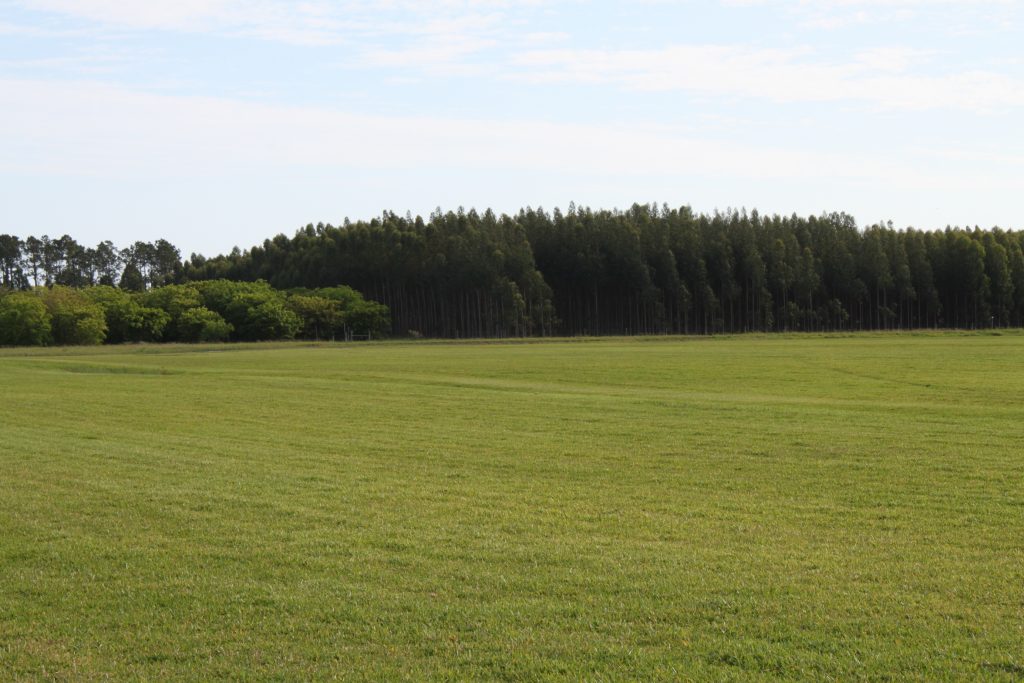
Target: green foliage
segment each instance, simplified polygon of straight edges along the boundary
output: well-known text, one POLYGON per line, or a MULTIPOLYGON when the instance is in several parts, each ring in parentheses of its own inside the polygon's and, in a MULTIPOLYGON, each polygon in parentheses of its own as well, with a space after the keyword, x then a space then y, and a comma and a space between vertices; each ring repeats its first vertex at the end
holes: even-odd
POLYGON ((133 292, 140 292, 146 290, 145 282, 139 268, 133 263, 128 263, 125 267, 121 275, 119 285, 121 289, 133 292))
POLYGON ((356 306, 349 329, 358 334, 422 330, 433 336, 504 336, 539 333, 551 326, 549 292, 535 264, 522 226, 507 217, 499 219, 492 213, 461 212, 433 216, 430 223, 386 213, 380 220, 338 228, 321 226, 300 231, 293 242, 280 235, 247 253, 190 262, 183 270, 183 277, 194 280, 226 276, 236 280, 265 280, 277 288, 302 287, 317 291, 318 295, 339 300, 344 310, 355 292, 387 307, 388 322, 382 324, 383 310, 356 306), (347 292, 328 292, 341 282, 350 285, 347 292))
POLYGON ((205 306, 223 316, 232 326, 235 332, 235 340, 254 341, 294 338, 302 327, 302 320, 296 313, 286 306, 284 294, 273 289, 265 282, 234 282, 226 280, 196 282, 195 287, 199 291, 205 306))
POLYGON ((859 231, 853 218, 840 212, 804 218, 732 211, 701 216, 688 208, 636 204, 625 211, 599 211, 571 206, 568 212, 526 208, 514 216, 496 216, 490 211, 435 212, 426 220, 386 212, 378 219, 335 226, 309 225, 290 238, 280 235, 246 251, 213 258, 197 257, 183 266, 182 277, 191 280, 222 278, 250 281, 262 279, 279 288, 305 288, 305 294, 342 283, 389 308, 390 331, 401 336, 413 331, 435 337, 502 337, 515 336, 743 332, 749 331, 895 329, 934 327, 970 328, 1024 326, 1024 234, 998 230, 899 231, 881 223, 859 231))
POLYGON ((170 285, 153 289, 143 294, 140 298, 140 302, 147 306, 161 309, 170 315, 173 321, 179 318, 185 311, 202 306, 203 302, 199 292, 193 285, 170 285))
POLYGON ((138 342, 153 342, 161 340, 164 330, 170 321, 170 314, 158 308, 145 307, 124 291, 111 286, 101 285, 81 290, 84 295, 103 309, 108 329, 107 343, 138 342))
MULTIPOLYGON (((443 337, 510 337, 778 331, 835 331, 881 329, 1024 327, 1024 233, 999 229, 895 230, 890 222, 858 228, 853 218, 840 212, 804 217, 735 211, 695 214, 690 208, 635 204, 626 210, 595 210, 570 205, 567 212, 527 208, 512 216, 476 211, 434 212, 428 219, 386 212, 376 219, 339 225, 308 225, 290 238, 280 234, 252 248, 212 258, 196 255, 182 265, 180 251, 166 240, 136 242, 118 251, 110 241, 86 248, 67 235, 56 238, 0 235, 0 285, 19 290, 43 283, 85 287, 99 283, 141 293, 170 284, 217 282, 199 287, 202 305, 222 316, 233 327, 232 340, 334 336, 356 334, 443 337), (342 320, 305 302, 291 305, 280 291, 337 300, 342 320)), ((161 307, 170 317, 163 338, 176 340, 175 313, 161 307)), ((154 336, 154 329, 141 333, 110 333, 117 340, 154 336)))
POLYGON ((280 299, 260 300, 252 300, 244 297, 231 306, 233 310, 240 311, 244 307, 244 324, 239 330, 238 338, 242 340, 255 341, 279 339, 293 339, 302 327, 302 320, 297 314, 286 306, 284 301, 280 299))
POLYGON ((337 302, 342 309, 348 308, 361 302, 364 300, 363 296, 351 287, 342 285, 320 288, 312 292, 317 296, 337 302))
POLYGON ((24 289, 36 286, 58 284, 79 288, 97 284, 115 286, 120 278, 120 288, 130 291, 143 291, 149 287, 170 283, 181 274, 181 251, 165 240, 149 243, 138 241, 122 250, 117 249, 111 241, 102 241, 94 247, 83 246, 67 234, 57 238, 30 236, 23 241, 14 235, 0 235, 0 286, 24 289))
POLYGON ((233 326, 222 318, 219 314, 204 307, 200 306, 184 310, 175 321, 175 340, 185 342, 219 342, 228 340, 233 330, 233 326))
POLYGON ((45 345, 51 342, 51 318, 46 306, 34 292, 16 292, 0 297, 0 345, 9 346, 32 346, 45 345))
POLYGON ((236 312, 240 317, 232 322, 245 324, 245 310, 249 305, 257 304, 284 296, 274 290, 265 281, 245 282, 225 280, 210 280, 197 282, 191 284, 200 294, 203 304, 207 307, 223 315, 228 314, 229 310, 235 307, 236 312), (246 302, 244 306, 237 306, 242 301, 246 302))
POLYGON ((340 312, 340 326, 357 335, 366 335, 376 338, 386 336, 390 328, 390 311, 386 306, 372 301, 368 301, 358 292, 347 286, 324 287, 316 290, 316 296, 336 303, 340 312))
POLYGON ((389 329, 390 318, 388 308, 376 302, 362 300, 351 305, 343 311, 343 319, 346 326, 352 330, 353 334, 360 335, 366 335, 376 338, 386 335, 389 329))
POLYGON ((389 325, 388 308, 374 302, 369 302, 349 287, 328 288, 323 295, 311 292, 287 295, 270 287, 266 282, 238 282, 219 280, 185 285, 169 285, 135 293, 105 284, 77 290, 58 285, 26 295, 30 299, 40 299, 46 322, 30 318, 34 304, 24 304, 25 298, 0 288, 0 295, 10 299, 7 328, 3 333, 9 344, 40 345, 54 341, 59 344, 81 344, 137 342, 195 342, 284 340, 302 336, 312 339, 345 338, 351 333, 379 338, 386 335, 389 325))
POLYGON ((13 288, 22 286, 25 280, 22 268, 22 260, 21 255, 24 245, 18 237, 6 234, 0 234, 0 287, 13 288))
POLYGON ((96 345, 103 343, 107 332, 107 326, 103 308, 95 304, 79 291, 59 284, 51 287, 37 290, 50 316, 53 342, 58 345, 96 345))
POLYGON ((305 338, 317 340, 322 338, 333 339, 343 330, 343 319, 341 302, 321 296, 313 296, 302 294, 291 294, 288 298, 287 303, 289 307, 299 318, 303 322, 299 335, 305 338))
POLYGON ((145 308, 160 310, 167 316, 167 321, 163 328, 161 341, 180 341, 184 342, 197 341, 198 330, 202 328, 202 316, 192 316, 187 320, 183 320, 188 312, 203 307, 202 299, 196 288, 186 285, 169 285, 152 289, 138 295, 137 301, 145 308))

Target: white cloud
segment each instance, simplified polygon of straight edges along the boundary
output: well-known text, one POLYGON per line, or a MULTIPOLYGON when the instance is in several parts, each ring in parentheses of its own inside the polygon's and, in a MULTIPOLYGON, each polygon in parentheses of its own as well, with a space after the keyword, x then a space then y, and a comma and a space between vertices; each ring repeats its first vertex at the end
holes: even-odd
POLYGON ((242 18, 245 10, 256 10, 252 3, 240 2, 236 0, 177 0, 173 2, 124 2, 120 0, 26 0, 22 4, 29 9, 64 14, 92 21, 132 28, 153 28, 172 29, 201 28, 234 16, 242 18))
POLYGON ((811 10, 845 8, 929 9, 955 7, 966 8, 991 7, 1012 7, 1017 0, 722 0, 725 5, 745 6, 768 5, 789 8, 798 8, 811 10))
POLYGON ((190 32, 212 32, 251 36, 290 43, 319 44, 338 41, 351 24, 330 10, 329 4, 318 2, 287 3, 274 0, 151 0, 144 2, 125 2, 121 0, 21 0, 20 4, 26 9, 60 15, 110 28, 134 30, 160 30, 190 32))
POLYGON ((502 14, 469 14, 458 18, 437 19, 419 24, 389 28, 406 33, 408 41, 398 46, 388 45, 377 45, 361 49, 355 65, 399 69, 410 69, 434 74, 457 75, 475 75, 487 70, 484 64, 472 58, 487 49, 498 45, 497 34, 502 21, 502 14))
POLYGON ((569 33, 560 31, 542 31, 529 33, 522 36, 522 42, 529 45, 537 45, 567 42, 571 37, 569 33))
POLYGON ((813 29, 839 29, 857 25, 902 22, 920 22, 924 19, 942 18, 950 32, 956 32, 958 21, 985 19, 990 29, 1002 27, 1019 11, 1019 3, 1015 0, 722 0, 723 4, 734 6, 761 6, 772 7, 798 17, 801 27, 813 29))
POLYGON ((884 73, 897 73, 906 72, 912 67, 928 61, 934 53, 930 51, 896 47, 883 47, 859 51, 855 56, 855 62, 861 65, 866 69, 884 73))
POLYGON ((325 44, 346 42, 354 35, 366 36, 401 34, 450 35, 476 32, 481 16, 485 25, 493 24, 492 19, 502 13, 519 8, 529 8, 544 4, 538 0, 517 2, 493 0, 304 0, 297 2, 282 0, 147 0, 143 2, 126 2, 122 0, 16 0, 24 9, 61 15, 109 27, 137 30, 156 30, 241 35, 297 44, 325 44))
POLYGON ((83 31, 73 30, 62 30, 50 29, 37 26, 10 22, 0 20, 0 35, 7 35, 36 38, 61 38, 85 35, 83 31))
POLYGON ((417 170, 430 174, 439 168, 456 168, 465 173, 497 169, 622 177, 651 175, 765 179, 819 179, 824 168, 836 182, 884 183, 890 186, 969 189, 972 183, 989 188, 1010 183, 1022 190, 1020 179, 980 176, 966 182, 959 174, 946 176, 934 170, 931 157, 908 161, 854 155, 827 149, 809 151, 769 146, 756 146, 684 133, 675 128, 660 126, 576 125, 533 121, 502 121, 413 117, 373 117, 322 108, 269 106, 224 99, 154 95, 104 85, 13 81, 0 81, 0 128, 12 133, 0 139, 0 171, 114 178, 217 176, 256 169, 303 168, 417 170))
MULTIPOLYGON (((835 48, 768 48, 757 46, 679 44, 637 49, 582 49, 563 31, 538 31, 537 22, 525 21, 519 11, 559 2, 496 0, 303 0, 151 0, 143 3, 120 0, 17 0, 30 9, 58 13, 109 26, 253 36, 269 40, 315 44, 348 43, 346 51, 332 62, 351 68, 385 69, 393 79, 414 76, 485 76, 527 83, 595 84, 633 91, 676 91, 725 98, 750 98, 778 102, 856 102, 875 108, 913 110, 946 109, 979 112, 1008 110, 1024 106, 1024 81, 1005 65, 986 68, 924 65, 935 53, 901 46, 877 47, 850 52, 846 58, 824 57, 835 48)), ((796 13, 804 25, 837 26, 851 20, 858 22, 938 9, 967 10, 1014 9, 1015 3, 1007 0, 721 0, 736 6, 764 5, 796 13)))
POLYGON ((981 71, 952 72, 936 75, 909 73, 910 67, 923 61, 929 53, 901 48, 875 49, 861 52, 843 63, 816 59, 811 49, 764 49, 713 45, 709 46, 680 46, 648 50, 528 50, 515 57, 515 64, 523 70, 515 77, 535 83, 583 83, 612 85, 635 90, 658 91, 680 90, 709 95, 757 98, 780 102, 863 102, 879 108, 919 110, 938 108, 984 111, 1024 107, 1024 83, 1003 74, 981 71))

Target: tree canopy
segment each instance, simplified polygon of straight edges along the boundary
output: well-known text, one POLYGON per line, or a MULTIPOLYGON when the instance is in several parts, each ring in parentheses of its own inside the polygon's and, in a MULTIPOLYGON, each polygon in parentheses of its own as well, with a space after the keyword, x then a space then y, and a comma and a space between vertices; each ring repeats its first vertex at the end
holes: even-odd
POLYGON ((688 208, 638 204, 623 212, 570 207, 567 212, 525 208, 513 217, 467 211, 432 214, 428 220, 389 213, 368 222, 307 226, 290 238, 280 235, 248 250, 211 258, 194 256, 182 265, 181 279, 264 280, 280 288, 323 287, 344 283, 391 308, 392 334, 420 333, 437 337, 491 337, 558 334, 571 335, 897 329, 932 327, 974 328, 1024 325, 1024 235, 999 229, 898 230, 885 223, 859 230, 853 218, 841 212, 803 218, 736 211, 696 214, 688 208))
POLYGON ((187 284, 156 287, 142 292, 130 292, 104 284, 75 289, 61 285, 41 286, 22 291, 0 290, 0 345, 78 345, 133 342, 202 342, 271 340, 301 338, 320 339, 344 339, 356 334, 372 337, 384 336, 391 325, 386 307, 367 300, 350 288, 334 288, 293 293, 276 290, 263 281, 247 282, 212 280, 187 284), (349 294, 342 300, 335 296, 336 289, 345 289, 349 294))
MULTIPOLYGON (((435 212, 426 219, 387 212, 374 220, 305 226, 290 237, 281 234, 252 248, 210 258, 195 254, 183 262, 178 249, 165 240, 117 248, 108 241, 87 249, 70 238, 0 236, 0 285, 10 291, 62 286, 84 288, 86 301, 103 309, 106 341, 193 341, 203 339, 255 340, 389 334, 440 337, 472 337, 900 329, 928 327, 970 328, 1024 326, 1024 234, 994 228, 896 229, 889 223, 859 228, 847 213, 803 217, 732 211, 698 214, 688 208, 638 204, 625 211, 569 207, 566 212, 526 208, 511 216, 477 211, 435 212)), ((23 297, 7 303, 9 320, 30 313, 23 297)), ((53 342, 63 338, 62 323, 49 312, 53 342)))

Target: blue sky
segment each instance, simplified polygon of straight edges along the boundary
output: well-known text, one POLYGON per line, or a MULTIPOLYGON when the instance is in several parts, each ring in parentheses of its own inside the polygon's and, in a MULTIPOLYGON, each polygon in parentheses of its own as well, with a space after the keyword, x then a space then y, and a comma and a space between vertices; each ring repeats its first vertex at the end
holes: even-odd
POLYGON ((73 235, 84 242, 169 239, 187 252, 211 254, 250 245, 310 222, 370 218, 384 209, 422 213, 461 206, 513 211, 522 206, 626 207, 635 201, 690 205, 699 210, 747 207, 771 213, 849 211, 863 224, 890 219, 899 227, 941 228, 948 224, 1021 227, 1024 190, 1024 4, 1010 0, 649 0, 626 2, 471 0, 298 1, 268 0, 0 0, 0 233, 73 235))

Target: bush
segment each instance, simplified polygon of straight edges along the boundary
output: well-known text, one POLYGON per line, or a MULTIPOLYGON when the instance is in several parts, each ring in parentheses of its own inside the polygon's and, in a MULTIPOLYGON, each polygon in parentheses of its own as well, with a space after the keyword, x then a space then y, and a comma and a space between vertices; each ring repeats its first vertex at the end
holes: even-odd
POLYGON ((170 320, 170 315, 161 309, 142 306, 135 298, 123 291, 110 286, 101 285, 83 290, 84 294, 103 309, 108 329, 107 343, 138 342, 148 342, 159 341, 170 320))
POLYGON ((40 290, 42 299, 51 319, 51 332, 54 343, 61 345, 94 345, 102 343, 106 336, 107 326, 103 309, 92 302, 80 292, 64 286, 53 286, 52 288, 40 290))
POLYGON ((294 338, 302 328, 302 319, 287 306, 284 294, 273 289, 265 281, 249 282, 236 282, 224 280, 197 282, 195 286, 199 292, 206 307, 219 314, 233 326, 235 338, 250 341, 294 338))
POLYGON ((342 323, 356 334, 378 337, 385 336, 390 328, 390 312, 387 306, 376 302, 366 300, 360 293, 348 286, 337 286, 317 290, 315 295, 338 302, 342 310, 342 323))
POLYGON ((344 320, 347 326, 356 334, 378 337, 385 336, 390 327, 390 319, 388 307, 373 301, 364 300, 351 306, 344 311, 344 320))
POLYGON ((194 317, 185 322, 183 327, 182 320, 189 311, 203 306, 202 300, 197 289, 188 285, 169 285, 153 289, 138 296, 136 300, 142 307, 160 310, 168 316, 168 320, 162 330, 161 341, 194 341, 195 327, 196 323, 194 317))
POLYGON ((0 344, 88 344, 152 341, 213 342, 233 339, 249 341, 292 339, 298 336, 329 339, 350 332, 360 335, 383 336, 390 327, 388 307, 363 298, 356 290, 343 286, 314 290, 294 291, 287 295, 270 287, 266 282, 236 282, 221 280, 185 285, 168 285, 135 294, 107 284, 75 289, 59 285, 23 293, 0 288, 0 325, 0 344))
POLYGON ((187 342, 215 342, 226 341, 230 336, 233 330, 232 325, 224 320, 222 316, 204 307, 198 307, 183 311, 177 322, 177 340, 187 342))
POLYGON ((197 289, 190 285, 169 285, 150 290, 141 295, 139 301, 144 306, 158 308, 169 314, 173 320, 182 315, 186 310, 202 306, 203 302, 197 289))
POLYGON ((7 295, 0 299, 0 345, 21 346, 39 346, 51 343, 51 318, 46 306, 35 293, 20 292, 7 295))
POLYGON ((245 321, 240 330, 240 338, 253 341, 280 339, 293 339, 302 327, 302 320, 280 300, 269 300, 248 307, 245 314, 245 321))
POLYGON ((324 297, 301 294, 292 294, 288 299, 288 306, 298 315, 302 322, 301 336, 311 339, 332 338, 343 329, 343 316, 339 302, 324 297))

